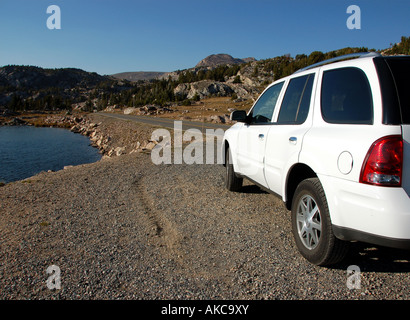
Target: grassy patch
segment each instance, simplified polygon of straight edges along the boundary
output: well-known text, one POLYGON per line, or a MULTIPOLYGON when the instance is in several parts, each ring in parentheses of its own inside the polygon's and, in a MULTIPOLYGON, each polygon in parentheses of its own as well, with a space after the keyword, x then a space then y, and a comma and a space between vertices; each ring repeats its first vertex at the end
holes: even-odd
POLYGON ((230 114, 230 112, 228 109, 234 108, 235 109, 248 111, 253 104, 253 100, 248 100, 239 102, 235 102, 229 97, 214 97, 210 98, 204 99, 189 106, 180 105, 172 108, 174 112, 158 115, 160 117, 175 119, 181 119, 182 117, 187 120, 189 119, 194 120, 206 121, 210 116, 230 114))

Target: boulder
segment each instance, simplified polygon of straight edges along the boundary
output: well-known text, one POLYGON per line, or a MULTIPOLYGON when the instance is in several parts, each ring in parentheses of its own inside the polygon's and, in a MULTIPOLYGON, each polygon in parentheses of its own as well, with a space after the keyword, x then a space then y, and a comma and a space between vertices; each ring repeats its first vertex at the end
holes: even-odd
POLYGON ((127 107, 129 108, 125 108, 123 111, 124 114, 127 115, 132 114, 137 112, 137 108, 131 107, 127 107))
POLYGON ((203 80, 201 81, 195 82, 187 84, 180 84, 174 89, 174 93, 176 96, 185 97, 188 99, 191 99, 195 97, 199 97, 201 99, 212 96, 230 96, 234 91, 230 86, 224 83, 210 80, 203 80))
POLYGON ((75 126, 72 126, 70 130, 75 133, 80 133, 81 129, 82 128, 78 125, 73 125, 75 126))
POLYGON ((126 148, 124 147, 116 147, 114 150, 116 156, 120 156, 121 155, 126 154, 126 148))

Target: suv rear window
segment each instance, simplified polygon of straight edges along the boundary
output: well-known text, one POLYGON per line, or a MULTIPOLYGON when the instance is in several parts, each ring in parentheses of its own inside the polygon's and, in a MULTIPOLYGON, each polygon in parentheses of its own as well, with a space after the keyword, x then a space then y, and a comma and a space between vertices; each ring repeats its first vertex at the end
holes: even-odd
POLYGON ((403 124, 410 124, 410 92, 409 88, 410 76, 410 57, 398 57, 390 58, 390 57, 385 59, 389 66, 394 78, 394 80, 399 98, 399 102, 401 111, 402 121, 403 124))
POLYGON ((371 89, 367 78, 364 72, 357 68, 352 67, 350 68, 345 68, 330 70, 323 73, 321 96, 321 104, 322 116, 325 121, 329 123, 344 124, 373 124, 373 103, 371 89))
POLYGON ((277 122, 279 124, 300 124, 304 123, 308 115, 311 98, 312 89, 314 77, 314 74, 307 75, 292 79, 289 84, 286 91, 281 107, 277 122))

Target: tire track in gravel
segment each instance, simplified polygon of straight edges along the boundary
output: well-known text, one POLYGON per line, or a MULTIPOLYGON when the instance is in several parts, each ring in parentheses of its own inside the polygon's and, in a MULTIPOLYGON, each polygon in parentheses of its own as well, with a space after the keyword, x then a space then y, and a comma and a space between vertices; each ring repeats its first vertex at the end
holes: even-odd
POLYGON ((137 199, 141 205, 143 210, 146 215, 148 222, 148 228, 147 233, 154 244, 158 247, 163 248, 166 254, 177 262, 183 265, 183 255, 180 249, 180 245, 183 238, 179 231, 173 223, 167 219, 157 210, 155 208, 154 204, 155 200, 149 194, 146 187, 146 176, 142 173, 138 173, 135 181, 134 182, 134 186, 136 191, 137 199))

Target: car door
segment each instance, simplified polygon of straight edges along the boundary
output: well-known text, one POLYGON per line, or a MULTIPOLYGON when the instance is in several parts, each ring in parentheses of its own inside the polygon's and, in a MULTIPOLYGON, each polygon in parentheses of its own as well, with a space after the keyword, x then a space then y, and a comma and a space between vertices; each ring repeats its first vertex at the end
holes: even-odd
POLYGON ((284 194, 283 187, 287 172, 292 165, 298 162, 299 152, 300 154, 304 134, 308 131, 312 123, 312 116, 308 117, 312 99, 312 90, 315 78, 315 73, 312 73, 291 79, 288 84, 277 116, 277 121, 271 126, 266 140, 265 163, 265 178, 269 189, 280 195, 284 194))
POLYGON ((271 126, 273 113, 284 82, 280 82, 269 87, 265 90, 254 105, 248 115, 248 121, 240 129, 238 134, 237 157, 237 162, 238 172, 246 176, 250 179, 264 186, 267 186, 264 174, 264 156, 266 143, 266 139, 269 129, 271 126))

